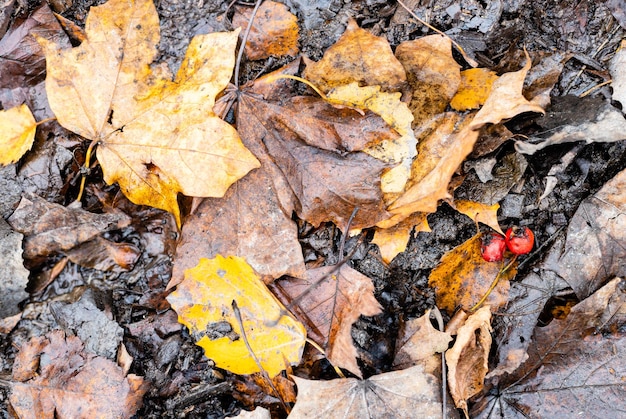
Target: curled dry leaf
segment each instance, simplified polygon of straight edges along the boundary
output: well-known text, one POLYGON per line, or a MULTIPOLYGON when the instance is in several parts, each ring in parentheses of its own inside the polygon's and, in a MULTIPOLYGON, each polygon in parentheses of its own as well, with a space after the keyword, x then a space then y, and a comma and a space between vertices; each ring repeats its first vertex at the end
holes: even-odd
POLYGON ((230 79, 235 60, 234 51, 239 31, 201 35, 193 37, 174 82, 163 66, 149 67, 157 53, 156 46, 160 40, 158 16, 151 0, 140 0, 130 3, 123 0, 111 0, 105 4, 92 8, 86 22, 87 40, 74 49, 61 49, 54 43, 38 37, 46 52, 47 68, 46 88, 51 107, 62 126, 88 139, 98 141, 98 157, 107 184, 118 182, 125 195, 134 203, 149 205, 172 212, 180 226, 180 216, 177 198, 179 192, 190 196, 221 197, 230 185, 259 164, 252 154, 244 148, 235 129, 217 117, 212 110, 216 95, 224 89, 230 79))
POLYGON ((19 160, 32 146, 35 137, 36 127, 36 122, 27 105, 20 106, 6 110, 0 110, 0 125, 3 129, 0 133, 0 165, 5 165, 13 163, 19 160))
POLYGON ((361 316, 372 316, 382 313, 382 308, 374 296, 374 288, 371 279, 346 265, 342 265, 337 272, 335 266, 329 266, 308 270, 303 279, 293 278, 279 281, 272 286, 275 293, 285 305, 290 305, 295 300, 293 311, 303 322, 307 328, 309 336, 325 350, 327 358, 335 365, 346 369, 360 377, 361 373, 357 363, 357 351, 352 339, 351 330, 353 323, 361 316), (298 300, 301 295, 305 296, 298 300))
POLYGON ((58 418, 65 419, 81 417, 132 417, 141 406, 142 398, 148 387, 142 378, 133 374, 125 375, 122 369, 111 361, 85 351, 79 337, 67 336, 61 331, 54 331, 44 336, 33 338, 22 346, 14 364, 11 386, 12 392, 9 398, 9 404, 18 417, 26 419, 49 419, 58 418))
POLYGON ((271 378, 286 368, 285 362, 295 364, 299 363, 303 350, 306 337, 304 326, 288 315, 280 302, 272 295, 264 284, 244 259, 232 256, 227 258, 218 255, 213 259, 201 259, 196 267, 185 271, 185 279, 167 299, 178 314, 180 322, 188 327, 197 344, 205 349, 206 356, 214 361, 217 366, 239 374, 252 374, 261 370, 246 347, 239 322, 235 316, 232 304, 235 300, 240 310, 244 330, 252 351, 271 378))
POLYGON ((358 26, 354 19, 350 19, 346 30, 336 43, 327 49, 321 61, 315 62, 308 61, 303 77, 311 82, 325 92, 334 87, 356 82, 360 85, 371 86, 381 86, 384 91, 399 91, 406 82, 406 75, 403 66, 395 57, 387 40, 373 35, 358 26))
POLYGON ((420 365, 400 371, 396 371, 373 376, 364 381, 352 378, 327 381, 313 381, 293 376, 298 388, 298 399, 289 417, 293 419, 308 418, 358 418, 369 419, 389 417, 398 418, 406 418, 415 417, 417 411, 420 418, 441 418, 442 411, 440 386, 435 376, 424 372, 420 365))
MULTIPOLYGON (((465 242, 445 254, 438 265, 431 272, 429 279, 429 286, 434 287, 437 301, 437 306, 451 313, 458 307, 469 311, 485 295, 500 271, 509 262, 505 259, 501 262, 486 262, 481 255, 481 234, 477 234, 465 242)), ((495 311, 508 302, 509 281, 514 277, 517 271, 515 262, 506 272, 502 274, 497 285, 484 303, 490 304, 495 311)))
MULTIPOLYGON (((288 8, 283 4, 271 1, 265 1, 260 6, 255 17, 254 23, 251 28, 245 47, 245 54, 249 60, 259 60, 274 56, 280 56, 285 55, 294 56, 298 54, 298 42, 299 30, 297 17, 289 12, 288 8)), ((232 24, 234 28, 239 27, 246 28, 252 15, 252 8, 243 6, 236 6, 232 24)))
POLYGON ((488 370, 488 359, 492 340, 490 332, 491 307, 485 306, 468 317, 463 326, 458 329, 455 344, 445 355, 448 368, 448 380, 450 392, 457 408, 462 409, 468 418, 468 409, 467 400, 481 391, 484 384, 484 380, 488 370))

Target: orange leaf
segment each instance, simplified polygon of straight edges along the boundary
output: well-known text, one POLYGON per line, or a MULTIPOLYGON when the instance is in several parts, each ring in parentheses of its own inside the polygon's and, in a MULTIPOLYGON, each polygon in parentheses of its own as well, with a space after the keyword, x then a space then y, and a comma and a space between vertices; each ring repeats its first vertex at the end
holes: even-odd
POLYGON ((485 68, 473 68, 461 72, 461 81, 458 91, 451 101, 450 104, 452 108, 458 111, 464 111, 472 109, 477 109, 485 103, 491 91, 493 83, 499 78, 496 73, 485 68))
POLYGON ((499 233, 504 234, 498 223, 497 212, 499 208, 499 204, 489 205, 477 202, 466 200, 455 200, 452 205, 457 211, 469 217, 473 220, 484 224, 490 227, 499 233))
POLYGON ((387 229, 379 228, 376 229, 372 243, 377 244, 380 250, 382 259, 386 263, 390 263, 396 255, 405 250, 412 232, 415 228, 415 235, 419 232, 431 232, 425 213, 414 213, 406 219, 395 225, 387 229))
MULTIPOLYGON (((438 266, 433 269, 429 277, 429 286, 435 287, 437 306, 451 313, 458 307, 469 310, 484 296, 506 261, 502 263, 498 262, 486 262, 481 255, 481 235, 477 234, 467 241, 448 252, 443 256, 438 266)), ((508 301, 509 281, 516 275, 516 266, 514 263, 500 278, 498 284, 489 296, 485 303, 491 305, 495 311, 508 301)))
POLYGON ((98 141, 98 157, 107 184, 118 182, 125 195, 134 203, 150 205, 173 213, 180 226, 180 218, 177 197, 179 192, 190 196, 221 197, 230 185, 259 164, 252 154, 244 148, 234 128, 215 116, 212 109, 216 95, 224 89, 230 79, 235 60, 234 55, 238 31, 195 36, 173 82, 164 66, 149 67, 157 53, 156 46, 159 40, 159 21, 154 5, 150 0, 140 0, 130 3, 124 0, 112 0, 103 5, 92 8, 85 26, 87 38, 79 47, 63 50, 50 41, 37 38, 46 51, 47 67, 46 89, 51 106, 60 124, 86 138, 98 141))
MULTIPOLYGON (((299 30, 297 17, 290 13, 286 5, 270 1, 264 1, 259 8, 249 34, 245 47, 246 56, 251 60, 258 60, 265 59, 271 56, 280 56, 284 55, 293 56, 297 55, 299 30)), ((246 28, 252 14, 251 7, 236 6, 232 24, 236 27, 246 28)))
POLYGON ((318 62, 308 61, 303 76, 323 91, 326 92, 334 87, 356 82, 360 85, 373 86, 381 86, 384 91, 399 91, 406 81, 405 70, 395 57, 386 39, 372 35, 365 30, 358 27, 357 22, 350 18, 345 32, 336 43, 326 50, 323 58, 318 62))
POLYGON ((5 165, 13 163, 20 159, 32 146, 35 137, 36 127, 36 122, 29 108, 25 105, 5 110, 0 110, 0 125, 2 129, 0 133, 0 165, 5 165))

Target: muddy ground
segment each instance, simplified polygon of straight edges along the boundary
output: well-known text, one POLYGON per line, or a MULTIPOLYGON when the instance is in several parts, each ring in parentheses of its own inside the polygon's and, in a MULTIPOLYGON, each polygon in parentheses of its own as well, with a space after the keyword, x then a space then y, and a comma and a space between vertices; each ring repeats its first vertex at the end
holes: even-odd
MULTIPOLYGON (((70 265, 42 292, 31 294, 28 307, 31 313, 10 335, 2 337, 0 367, 3 377, 10 373, 16 349, 31 336, 41 335, 57 325, 46 303, 86 286, 96 291, 95 302, 110 311, 124 330, 124 342, 134 360, 131 371, 153 383, 137 416, 145 418, 219 418, 235 414, 254 403, 277 409, 276 400, 255 394, 252 387, 225 371, 216 370, 183 330, 171 328, 171 314, 162 298, 170 275, 176 231, 169 216, 155 209, 132 210, 138 221, 109 238, 136 244, 143 253, 133 272, 109 274, 70 265)), ((478 1, 471 0, 407 1, 420 16, 458 41, 480 65, 503 71, 510 53, 526 47, 531 54, 543 51, 571 53, 552 92, 553 106, 569 108, 568 118, 576 122, 579 101, 572 109, 566 97, 579 95, 608 79, 607 64, 625 33, 618 21, 620 9, 611 2, 576 0, 541 2, 526 0, 478 1)), ((414 234, 406 251, 396 257, 389 266, 382 262, 376 245, 363 243, 350 262, 356 269, 374 279, 377 300, 384 306, 384 314, 374 318, 361 318, 352 330, 366 376, 389 370, 397 332, 401 322, 421 315, 434 304, 434 292, 427 287, 429 273, 444 253, 476 234, 473 222, 445 205, 427 218, 433 232, 414 234)), ((531 227, 536 234, 537 249, 521 264, 518 279, 532 270, 541 259, 545 247, 568 223, 581 201, 599 189, 607 180, 626 167, 626 141, 606 144, 568 144, 550 147, 524 159, 527 164, 520 181, 502 197, 499 222, 504 227, 516 224, 531 227), (568 152, 574 156, 559 174, 554 191, 541 201, 547 174, 568 152)), ((317 61, 342 33, 349 17, 354 17, 361 27, 388 39, 392 46, 428 34, 429 30, 409 17, 394 1, 364 0, 283 0, 299 19, 301 52, 317 61)), ((160 56, 175 72, 193 35, 230 28, 228 2, 208 0, 156 0, 161 22, 160 56)), ((314 229, 301 223, 301 239, 305 255, 334 263, 341 233, 330 224, 314 229)), ((83 26, 89 7, 103 2, 56 0, 52 6, 65 17, 83 26)), ((506 124, 512 132, 521 136, 533 136, 547 129, 535 115, 523 115, 506 124)), ((287 60, 271 59, 260 62, 244 62, 241 83, 283 65, 287 60)), ((466 181, 457 191, 457 197, 473 198, 481 195, 475 173, 467 167, 466 181)), ((50 200, 67 204, 75 197, 76 183, 62 189, 49 187, 45 194, 50 200)), ((495 151, 496 167, 505 171, 515 151, 511 142, 495 151)), ((115 187, 106 187, 95 172, 89 180, 94 187, 85 200, 97 207, 96 188, 115 196, 115 187)), ((30 0, 27 4, 15 3, 14 16, 34 10, 41 2, 30 0)), ((62 185, 77 172, 77 165, 67 164, 60 173, 62 185)), ((597 88, 590 97, 610 99, 610 86, 597 88)), ((0 388, 0 404, 7 400, 7 390, 0 388)), ((316 373, 322 378, 328 366, 321 364, 316 373)), ((53 258, 43 264, 50 267, 58 260, 53 258)), ((9 417, 4 407, 0 409, 0 417, 9 417)), ((355 243, 348 240, 347 249, 355 243)))

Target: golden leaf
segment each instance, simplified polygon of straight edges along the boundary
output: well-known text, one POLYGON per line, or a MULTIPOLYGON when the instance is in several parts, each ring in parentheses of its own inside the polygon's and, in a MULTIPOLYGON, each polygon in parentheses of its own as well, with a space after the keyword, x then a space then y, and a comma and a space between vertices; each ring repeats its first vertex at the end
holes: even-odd
POLYGON ((217 366, 239 374, 250 374, 261 371, 245 344, 239 322, 235 316, 232 304, 235 300, 239 308, 246 337, 254 354, 268 374, 273 377, 286 368, 285 361, 294 364, 299 363, 305 343, 306 333, 304 326, 285 313, 285 308, 271 293, 244 259, 232 256, 225 258, 218 254, 214 259, 201 259, 197 266, 185 271, 185 278, 167 298, 172 307, 178 314, 180 322, 188 327, 197 344, 204 348, 206 356, 214 361, 217 366))
POLYGON ((38 38, 46 53, 47 67, 46 88, 50 104, 60 124, 86 138, 98 141, 98 159, 102 167, 105 181, 110 184, 116 182, 133 203, 150 205, 173 213, 180 226, 180 218, 177 197, 178 192, 191 196, 221 197, 231 184, 259 165, 255 157, 243 146, 235 129, 212 113, 215 97, 229 82, 235 61, 234 52, 239 31, 201 35, 193 37, 174 82, 163 66, 149 67, 157 53, 156 46, 159 41, 159 23, 155 7, 150 0, 112 0, 104 5, 92 8, 85 26, 87 38, 79 47, 61 50, 55 43, 38 38))
POLYGON ((496 73, 485 68, 472 68, 461 72, 461 81, 458 91, 451 101, 449 106, 458 111, 464 111, 472 109, 477 109, 485 103, 490 93, 493 84, 498 78, 496 73))
POLYGON ((488 205, 483 203, 466 200, 455 200, 452 206, 459 212, 469 217, 473 220, 484 224, 490 227, 499 233, 504 235, 504 233, 500 227, 497 217, 497 212, 500 207, 500 204, 488 205))
POLYGON ((0 127, 2 127, 0 134, 0 165, 5 165, 13 163, 20 159, 32 146, 34 140, 36 129, 36 122, 28 106, 24 105, 6 110, 0 110, 0 127))

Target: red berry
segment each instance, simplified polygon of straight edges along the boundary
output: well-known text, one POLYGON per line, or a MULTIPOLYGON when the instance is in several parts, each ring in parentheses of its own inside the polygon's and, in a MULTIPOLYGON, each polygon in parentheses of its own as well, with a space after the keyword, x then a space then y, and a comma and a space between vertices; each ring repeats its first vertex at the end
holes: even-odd
POLYGON ((523 227, 513 226, 507 230, 505 237, 506 245, 513 254, 520 255, 529 253, 532 249, 534 244, 534 233, 527 227, 523 227))
POLYGON ((500 261, 502 260, 506 246, 505 238, 500 234, 495 232, 492 232, 482 236, 481 250, 481 254, 484 260, 489 262, 500 261))

